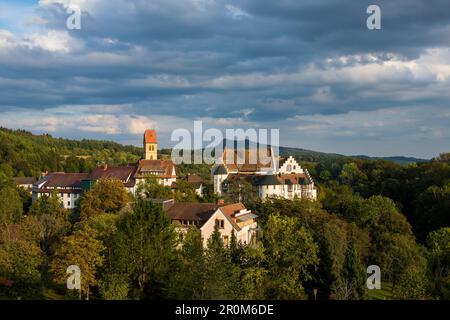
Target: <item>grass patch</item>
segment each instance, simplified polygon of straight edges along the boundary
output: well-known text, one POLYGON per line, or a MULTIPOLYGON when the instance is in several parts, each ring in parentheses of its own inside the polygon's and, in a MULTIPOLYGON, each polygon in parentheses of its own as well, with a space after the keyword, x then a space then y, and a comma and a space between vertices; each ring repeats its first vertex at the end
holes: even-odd
POLYGON ((394 299, 392 292, 392 284, 389 282, 382 282, 381 285, 381 289, 377 290, 377 289, 370 290, 366 288, 367 299, 370 300, 390 300, 394 299))

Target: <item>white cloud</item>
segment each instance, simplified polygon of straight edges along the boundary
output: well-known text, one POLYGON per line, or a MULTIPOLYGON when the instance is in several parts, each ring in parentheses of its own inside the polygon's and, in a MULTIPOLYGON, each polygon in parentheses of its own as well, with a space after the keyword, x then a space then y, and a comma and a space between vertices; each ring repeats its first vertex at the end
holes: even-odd
POLYGON ((45 35, 34 33, 26 38, 24 44, 32 48, 37 47, 47 51, 56 52, 60 52, 69 53, 71 50, 70 37, 67 31, 49 30, 47 34, 45 35))
POLYGON ((244 11, 240 8, 236 6, 228 4, 225 7, 226 10, 228 15, 233 19, 236 20, 240 20, 244 18, 249 17, 249 14, 244 11))

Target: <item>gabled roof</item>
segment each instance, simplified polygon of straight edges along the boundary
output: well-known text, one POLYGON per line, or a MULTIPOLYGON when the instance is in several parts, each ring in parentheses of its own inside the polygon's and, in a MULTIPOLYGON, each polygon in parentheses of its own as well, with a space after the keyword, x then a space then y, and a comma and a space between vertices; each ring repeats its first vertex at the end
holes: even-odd
POLYGON ((89 175, 86 173, 51 173, 34 184, 36 185, 40 185, 44 183, 40 188, 81 188, 81 184, 82 180, 87 179, 89 175))
POLYGON ((235 204, 224 205, 226 206, 221 206, 219 209, 223 214, 230 222, 232 224, 233 228, 240 232, 241 228, 238 224, 238 220, 241 221, 245 221, 249 219, 253 219, 257 218, 257 215, 253 214, 241 203, 233 203, 235 204))
MULTIPOLYGON (((223 153, 223 162, 229 171, 238 172, 249 172, 247 173, 257 172, 265 169, 267 170, 272 167, 272 163, 271 159, 265 164, 260 157, 259 150, 256 148, 247 148, 244 150, 226 148, 223 153), (256 159, 251 159, 251 154, 256 155, 256 159), (232 159, 227 159, 230 157, 232 159)), ((266 157, 271 157, 272 152, 269 147, 265 153, 266 157)))
POLYGON ((166 210, 165 211, 168 217, 172 220, 192 220, 199 221, 204 223, 214 214, 219 207, 219 205, 212 203, 198 203, 178 202, 180 203, 175 203, 166 210))
POLYGON ((116 179, 123 181, 121 182, 126 182, 131 177, 134 172, 136 168, 135 166, 111 166, 106 167, 98 167, 92 171, 92 173, 90 176, 91 179, 96 180, 103 178, 116 179))
POLYGON ((172 160, 139 160, 136 171, 135 170, 134 177, 137 178, 143 178, 147 175, 154 175, 159 178, 174 178, 177 176, 173 174, 175 166, 172 160))
POLYGON ((152 129, 154 130, 147 129, 144 134, 144 143, 157 143, 157 135, 156 130, 152 129))

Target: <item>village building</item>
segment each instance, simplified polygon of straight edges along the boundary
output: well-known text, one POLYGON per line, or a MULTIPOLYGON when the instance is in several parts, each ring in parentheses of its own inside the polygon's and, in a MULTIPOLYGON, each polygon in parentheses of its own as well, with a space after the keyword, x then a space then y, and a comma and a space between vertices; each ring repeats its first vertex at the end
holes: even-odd
POLYGON ((176 168, 171 159, 158 159, 157 152, 157 141, 156 130, 146 130, 143 138, 144 152, 143 159, 139 160, 136 164, 120 166, 111 166, 105 165, 95 168, 91 174, 85 173, 50 173, 31 185, 32 197, 33 202, 43 195, 48 195, 55 190, 59 196, 65 208, 72 209, 76 208, 76 203, 82 192, 90 190, 97 180, 102 179, 116 179, 121 181, 129 193, 135 194, 138 185, 143 182, 147 176, 155 177, 159 184, 170 187, 177 181, 176 168))
POLYGON ((37 180, 35 177, 15 177, 14 179, 13 177, 14 184, 18 187, 20 187, 30 192, 31 193, 33 185, 37 180))
POLYGON ((279 158, 277 164, 273 156, 270 157, 270 162, 261 163, 259 157, 254 165, 250 162, 248 154, 239 162, 237 157, 230 159, 226 157, 225 151, 222 163, 214 165, 211 170, 214 192, 219 195, 225 194, 229 189, 230 184, 234 181, 244 181, 249 183, 256 188, 258 196, 262 199, 277 197, 286 199, 303 198, 313 200, 317 200, 317 189, 307 169, 302 168, 295 159, 291 155, 287 158, 279 158))
POLYGON ((199 197, 203 197, 204 188, 203 181, 203 180, 199 175, 195 174, 188 174, 186 180, 187 178, 187 181, 194 189, 196 193, 199 197))
POLYGON ((216 226, 221 235, 224 245, 229 245, 233 232, 237 241, 243 244, 249 244, 256 240, 257 232, 257 215, 248 210, 242 203, 237 203, 228 205, 208 203, 189 203, 183 202, 177 203, 172 200, 169 200, 163 203, 163 208, 167 215, 171 220, 179 236, 179 240, 183 240, 184 236, 188 229, 194 227, 199 229, 201 233, 204 247, 206 247, 208 240, 214 232, 216 226))
POLYGON ((87 179, 89 175, 86 173, 50 173, 35 183, 32 188, 32 201, 35 202, 40 197, 45 195, 48 196, 55 191, 62 202, 65 209, 74 209, 76 206, 76 202, 79 198, 83 190, 82 181, 87 179))

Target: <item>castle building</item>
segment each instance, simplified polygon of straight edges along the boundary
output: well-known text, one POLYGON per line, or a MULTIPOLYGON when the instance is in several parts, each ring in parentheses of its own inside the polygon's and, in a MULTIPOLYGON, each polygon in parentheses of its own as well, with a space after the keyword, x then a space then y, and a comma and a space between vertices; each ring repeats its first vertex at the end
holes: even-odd
POLYGON ((278 165, 272 156, 270 163, 262 164, 258 160, 256 164, 251 164, 246 161, 241 164, 237 164, 236 157, 232 162, 224 157, 223 163, 214 165, 211 170, 214 192, 219 195, 223 195, 228 191, 230 183, 234 181, 240 181, 249 183, 256 188, 258 195, 261 199, 274 198, 274 197, 288 199, 301 198, 305 198, 313 200, 317 200, 317 189, 314 185, 314 182, 307 169, 303 169, 293 157, 291 155, 286 159, 278 159, 278 165))

